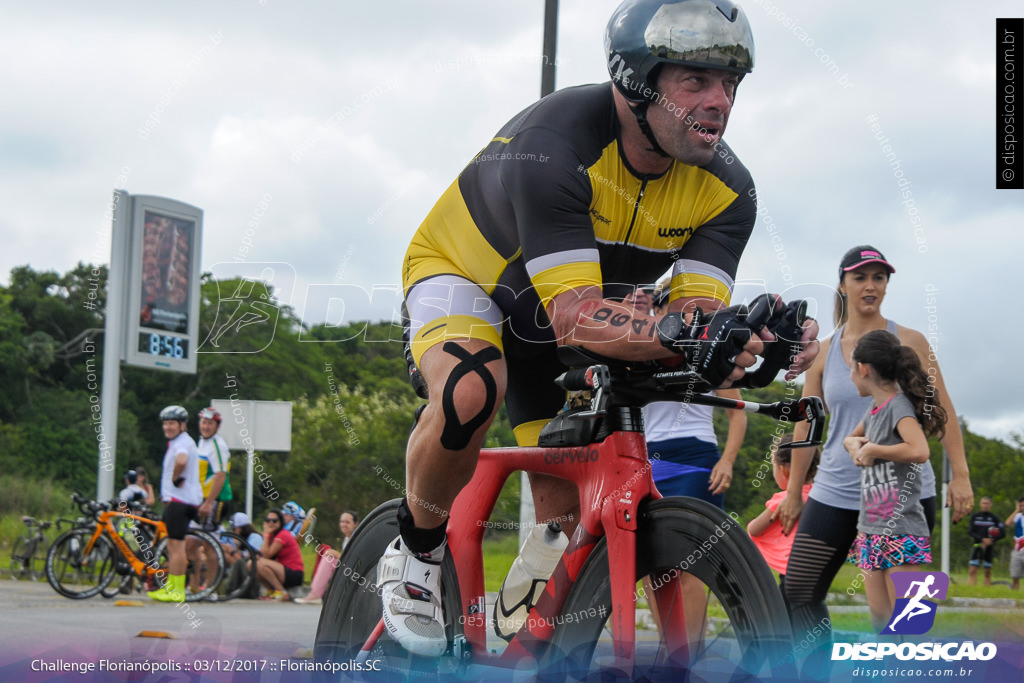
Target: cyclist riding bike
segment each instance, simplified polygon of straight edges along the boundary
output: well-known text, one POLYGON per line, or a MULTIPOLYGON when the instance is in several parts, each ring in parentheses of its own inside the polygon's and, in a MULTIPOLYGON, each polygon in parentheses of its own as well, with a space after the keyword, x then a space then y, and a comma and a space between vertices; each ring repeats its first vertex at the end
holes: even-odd
MULTIPOLYGON (((671 311, 676 313, 675 340, 689 340, 687 360, 713 388, 728 387, 753 365, 771 331, 752 332, 737 309, 727 309, 738 262, 753 227, 756 211, 753 179, 722 139, 740 80, 753 69, 753 39, 744 13, 725 0, 627 0, 612 16, 606 35, 607 66, 613 82, 564 89, 525 109, 501 129, 441 197, 415 235, 404 260, 405 333, 430 398, 410 438, 407 453, 407 495, 398 512, 400 533, 377 565, 384 620, 391 637, 412 653, 439 656, 446 647, 439 588, 448 512, 458 492, 470 481, 488 427, 505 397, 518 445, 535 445, 541 428, 562 408, 565 396, 552 382, 564 369, 555 355, 559 344, 577 345, 607 357, 640 361, 667 359, 678 354, 659 343, 657 319, 620 303, 638 284, 656 281, 671 267, 671 311)), ((580 519, 578 496, 573 483, 543 475, 530 475, 538 521, 580 519)), ((790 376, 808 368, 817 351, 817 324, 808 320, 790 376)), ((571 537, 577 522, 562 522, 571 537)))

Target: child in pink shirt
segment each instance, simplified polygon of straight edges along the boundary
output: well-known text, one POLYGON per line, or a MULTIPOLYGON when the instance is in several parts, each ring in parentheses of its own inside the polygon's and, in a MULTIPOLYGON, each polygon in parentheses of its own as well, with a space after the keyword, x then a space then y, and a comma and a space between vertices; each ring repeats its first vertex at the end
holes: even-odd
MULTIPOLYGON (((783 535, 781 522, 774 518, 777 508, 785 497, 790 475, 791 450, 782 446, 792 442, 793 434, 786 434, 780 441, 773 454, 773 472, 774 478, 781 491, 773 495, 765 504, 766 510, 748 524, 747 530, 769 566, 780 574, 780 583, 784 580, 786 568, 794 538, 792 534, 788 536, 783 535)), ((816 448, 807 474, 806 482, 802 489, 802 499, 807 502, 813 478, 820 460, 820 449, 816 448)))

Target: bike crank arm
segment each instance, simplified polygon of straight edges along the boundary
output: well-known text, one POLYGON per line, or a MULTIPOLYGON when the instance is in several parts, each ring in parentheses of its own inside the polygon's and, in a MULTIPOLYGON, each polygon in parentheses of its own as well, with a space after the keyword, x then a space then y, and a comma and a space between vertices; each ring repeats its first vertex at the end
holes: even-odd
POLYGON ((370 653, 376 645, 377 641, 384 632, 385 623, 382 617, 360 649, 354 661, 361 663, 366 661, 370 653))

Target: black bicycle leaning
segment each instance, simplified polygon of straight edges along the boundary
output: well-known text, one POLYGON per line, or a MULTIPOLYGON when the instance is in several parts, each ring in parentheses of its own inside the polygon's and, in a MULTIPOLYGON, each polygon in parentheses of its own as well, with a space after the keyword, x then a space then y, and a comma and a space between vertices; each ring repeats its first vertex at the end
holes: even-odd
POLYGON ((219 586, 209 599, 219 601, 225 601, 249 595, 256 580, 256 567, 259 554, 242 536, 230 531, 221 530, 211 533, 219 539, 228 565, 219 586))
POLYGON ((16 539, 12 548, 11 559, 11 578, 15 580, 26 579, 38 581, 45 575, 45 565, 49 542, 44 532, 52 526, 52 522, 46 521, 39 521, 29 516, 22 516, 22 520, 27 529, 26 534, 16 539))

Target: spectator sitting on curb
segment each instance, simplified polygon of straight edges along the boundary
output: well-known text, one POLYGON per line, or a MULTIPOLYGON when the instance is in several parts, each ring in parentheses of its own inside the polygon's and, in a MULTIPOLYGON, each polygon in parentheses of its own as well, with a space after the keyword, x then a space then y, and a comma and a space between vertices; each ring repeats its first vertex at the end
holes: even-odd
POLYGON ((278 601, 291 601, 286 589, 302 585, 304 578, 304 564, 298 544, 293 534, 284 528, 284 513, 276 508, 268 511, 263 521, 264 535, 263 545, 261 551, 262 556, 257 560, 257 575, 261 583, 270 592, 260 599, 278 601))
POLYGON ((343 538, 340 550, 336 550, 328 547, 324 552, 319 563, 316 568, 312 579, 310 592, 306 597, 295 600, 295 603, 317 605, 322 604, 322 599, 333 575, 340 562, 340 558, 346 547, 359 521, 359 515, 353 511, 346 511, 341 514, 339 521, 339 527, 343 538))
POLYGON ((252 524, 248 515, 243 512, 237 512, 231 516, 231 525, 234 532, 246 540, 251 547, 258 552, 261 548, 263 543, 263 535, 258 532, 252 524))
POLYGON ((301 528, 306 515, 305 510, 294 501, 288 501, 281 509, 285 521, 283 528, 288 531, 293 535, 297 536, 301 528))
MULTIPOLYGON (((229 568, 227 592, 233 591, 243 582, 248 562, 242 561, 246 554, 232 543, 222 543, 226 562, 229 568)), ((259 551, 263 544, 263 536, 254 528, 248 515, 243 512, 236 512, 231 519, 232 530, 244 539, 256 553, 258 558, 259 551)), ((259 593, 259 583, 254 583, 250 594, 242 595, 243 598, 257 598, 259 593)))

